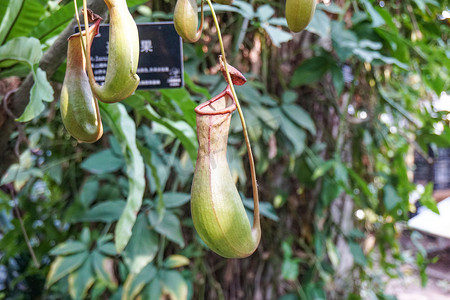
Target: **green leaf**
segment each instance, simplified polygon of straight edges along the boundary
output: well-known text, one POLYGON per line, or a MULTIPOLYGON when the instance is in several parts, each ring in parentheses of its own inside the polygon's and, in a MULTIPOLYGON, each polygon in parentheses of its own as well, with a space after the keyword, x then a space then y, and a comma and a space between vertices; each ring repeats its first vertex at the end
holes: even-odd
POLYGON ((332 79, 338 96, 340 96, 342 93, 344 89, 345 85, 344 76, 342 70, 339 66, 336 65, 331 68, 332 79))
POLYGON ((300 260, 298 259, 284 259, 281 270, 281 276, 286 280, 288 280, 293 281, 297 279, 299 275, 299 264, 300 260))
POLYGON ((179 272, 174 270, 162 270, 161 273, 161 280, 164 293, 168 293, 173 300, 186 300, 188 295, 188 288, 187 284, 185 280, 179 272))
POLYGON ((114 259, 104 256, 98 251, 94 250, 91 255, 92 257, 93 267, 97 278, 106 285, 111 288, 115 289, 117 286, 117 280, 114 275, 114 259))
MULTIPOLYGON (((157 270, 153 264, 149 264, 141 270, 139 274, 130 273, 127 277, 123 287, 122 299, 135 299, 146 285, 155 279, 157 274, 157 270)), ((158 298, 144 298, 142 299, 160 299, 158 298)))
MULTIPOLYGON (((274 221, 279 221, 279 218, 273 206, 270 202, 264 201, 260 201, 259 206, 260 204, 260 214, 274 221)), ((253 211, 254 209, 254 204, 253 199, 242 197, 244 206, 249 209, 253 211)))
POLYGON ((145 103, 142 98, 137 95, 135 95, 128 98, 125 102, 136 110, 140 114, 151 121, 156 122, 164 126, 172 132, 181 142, 183 146, 189 154, 190 157, 193 162, 197 160, 197 154, 198 144, 196 134, 193 128, 189 129, 182 125, 182 130, 178 129, 180 128, 179 124, 169 119, 161 117, 150 105, 145 103))
POLYGON ((426 12, 427 4, 431 4, 435 6, 439 6, 439 3, 437 1, 431 0, 413 0, 421 11, 424 13, 426 12))
POLYGON ((124 249, 132 235, 132 229, 135 222, 137 214, 141 206, 145 187, 145 171, 143 159, 136 145, 136 126, 133 120, 129 116, 124 106, 120 103, 110 104, 101 103, 100 106, 106 118, 104 119, 108 124, 117 139, 121 145, 127 168, 127 174, 129 182, 129 192, 126 206, 115 228, 115 241, 117 252, 120 253, 124 249))
POLYGON ((290 33, 284 31, 274 26, 272 26, 267 23, 263 23, 260 27, 264 28, 267 33, 270 37, 272 42, 276 47, 280 47, 282 43, 286 42, 292 39, 293 35, 290 33))
POLYGON ((303 62, 295 71, 291 79, 291 87, 298 87, 307 84, 313 83, 319 81, 327 72, 329 68, 329 63, 328 58, 321 56, 315 56, 303 62))
POLYGON ((83 161, 81 165, 81 168, 94 174, 106 174, 114 172, 119 170, 123 167, 124 163, 123 158, 115 155, 111 149, 106 149, 93 154, 83 161))
MULTIPOLYGON (((11 29, 6 39, 12 39, 16 37, 23 36, 28 36, 35 27, 41 22, 41 18, 45 13, 45 9, 43 5, 40 1, 32 1, 26 0, 28 1, 24 1, 23 6, 18 17, 14 20, 14 24, 11 29)), ((15 1, 10 2, 16 2, 15 1)))
POLYGON ((328 206, 329 205, 340 195, 342 191, 342 187, 333 180, 328 178, 326 176, 322 184, 322 189, 321 193, 320 198, 324 206, 328 206))
POLYGON ((117 254, 117 252, 113 243, 104 243, 106 244, 99 245, 98 249, 102 254, 110 256, 116 256, 117 254))
POLYGON ((362 249, 360 245, 354 242, 350 241, 348 244, 350 248, 350 250, 356 263, 361 266, 363 267, 366 266, 367 262, 366 256, 364 254, 362 249))
POLYGON ((160 299, 162 294, 162 287, 161 280, 158 278, 154 278, 144 289, 142 292, 142 295, 143 299, 160 299))
POLYGON ((189 265, 190 262, 188 258, 182 255, 180 255, 174 254, 176 255, 171 255, 167 257, 163 264, 164 267, 168 269, 177 268, 189 265))
POLYGON ((296 294, 290 293, 291 294, 286 294, 279 298, 278 300, 300 300, 300 299, 296 294))
POLYGON ((294 104, 289 104, 291 105, 283 105, 281 108, 286 115, 294 122, 301 127, 309 131, 312 135, 316 135, 316 128, 314 122, 311 118, 309 114, 304 109, 299 106, 294 104))
POLYGON ((339 258, 338 251, 335 244, 333 242, 331 238, 329 238, 326 240, 326 244, 327 252, 328 256, 334 268, 337 269, 339 265, 339 258))
POLYGON ((332 169, 335 165, 337 163, 333 160, 329 160, 325 162, 317 167, 314 171, 312 178, 312 180, 316 180, 321 177, 328 173, 328 171, 332 169))
POLYGON ((205 98, 209 99, 212 98, 212 97, 208 89, 194 83, 187 73, 186 71, 184 74, 184 80, 185 84, 191 92, 202 94, 205 98))
POLYGON ((433 212, 439 215, 440 214, 436 201, 433 196, 433 183, 428 183, 426 186, 424 191, 419 200, 421 204, 428 208, 429 209, 433 212))
POLYGON ((288 118, 284 114, 280 108, 274 108, 270 110, 273 115, 275 119, 280 123, 280 128, 283 133, 291 143, 294 149, 295 156, 302 154, 305 148, 306 139, 306 135, 305 131, 297 126, 288 118))
POLYGON ((164 203, 166 208, 174 208, 182 206, 190 201, 190 194, 185 193, 171 192, 167 192, 163 194, 164 203))
POLYGON ((344 61, 351 57, 353 50, 357 47, 357 43, 358 39, 356 33, 350 30, 346 29, 345 23, 341 21, 342 22, 336 21, 331 21, 331 36, 335 50, 340 60, 344 61))
POLYGON ((94 271, 92 267, 93 257, 94 256, 90 255, 79 269, 69 275, 68 279, 69 287, 69 293, 72 299, 79 300, 85 299, 88 291, 95 281, 94 271))
POLYGON ((256 13, 257 16, 261 22, 265 22, 267 21, 274 15, 275 11, 272 7, 272 6, 268 4, 265 4, 258 7, 256 13))
POLYGON ((375 60, 380 60, 387 64, 394 64, 403 69, 408 70, 408 65, 405 64, 396 59, 391 57, 387 57, 383 55, 377 51, 373 51, 365 49, 359 48, 355 48, 354 50, 353 48, 353 53, 359 57, 364 61, 370 63, 371 63, 375 60))
POLYGON ((306 30, 319 36, 325 38, 329 37, 331 33, 331 24, 330 19, 325 12, 318 10, 317 9, 310 23, 306 28, 305 30, 306 30))
POLYGON ((194 110, 197 105, 197 103, 192 100, 187 90, 183 88, 178 89, 164 89, 160 90, 161 94, 176 103, 180 109, 184 117, 184 120, 193 128, 195 128, 196 122, 196 118, 194 110))
POLYGON ((24 2, 24 0, 10 0, 8 6, 0 24, 0 46, 4 42, 19 14, 23 6, 24 2))
POLYGON ((143 4, 149 1, 147 0, 127 0, 127 3, 128 7, 132 7, 143 4))
POLYGON ((374 8, 371 3, 367 0, 361 0, 367 11, 371 17, 372 19, 372 27, 379 27, 385 24, 384 20, 381 16, 374 8))
POLYGON ((0 57, 1 67, 9 67, 12 63, 21 62, 25 62, 31 67, 38 64, 43 54, 41 49, 41 45, 38 39, 31 37, 19 37, 9 41, 0 47, 0 57))
POLYGON ((151 211, 149 215, 149 219, 151 226, 155 226, 155 230, 159 233, 165 236, 173 242, 177 243, 180 247, 184 247, 185 244, 183 239, 181 226, 179 218, 168 209, 164 214, 163 218, 160 223, 158 223, 159 217, 157 211, 151 211))
POLYGON ((245 18, 250 19, 254 18, 255 13, 253 8, 252 4, 248 3, 249 2, 239 0, 235 0, 233 3, 234 6, 239 7, 239 11, 241 15, 245 18))
POLYGON ((17 62, 25 62, 30 66, 34 79, 34 84, 31 89, 30 96, 30 101, 25 109, 24 113, 16 120, 22 122, 26 122, 32 119, 41 113, 46 108, 42 101, 53 102, 53 90, 47 79, 45 72, 38 67, 38 63, 42 56, 42 52, 39 40, 32 38, 19 37, 10 41, 4 45, 0 47, 0 67, 7 67, 17 62))
POLYGON ((142 212, 137 218, 136 222, 133 228, 131 239, 130 239, 128 244, 123 253, 124 261, 127 265, 130 271, 130 273, 137 274, 148 264, 153 260, 158 250, 158 237, 156 233, 152 230, 151 230, 146 217, 142 212))
POLYGON ((93 177, 90 177, 83 185, 81 190, 80 197, 80 201, 85 208, 89 207, 92 202, 96 199, 98 192, 99 188, 99 184, 98 180, 93 177))
POLYGON ((33 73, 34 77, 34 84, 31 89, 30 94, 30 101, 26 107, 24 113, 15 121, 23 122, 27 122, 31 120, 40 114, 45 108, 45 106, 42 101, 50 102, 53 101, 53 90, 50 84, 47 79, 46 73, 40 68, 33 67, 33 70, 36 69, 33 73))
POLYGON ((387 211, 390 212, 397 208, 398 206, 402 201, 396 190, 392 185, 388 184, 384 186, 383 191, 383 201, 387 211))
POLYGON ((80 267, 86 260, 89 255, 88 251, 84 251, 70 256, 58 256, 52 264, 51 264, 49 272, 47 276, 46 284, 46 288, 48 288, 56 282, 62 278, 80 267))
MULTIPOLYGON (((30 34, 30 35, 39 39, 44 40, 55 34, 55 32, 58 32, 61 27, 65 27, 69 21, 73 20, 74 14, 74 6, 73 2, 70 2, 65 5, 56 11, 52 12, 50 16, 43 19, 38 25, 34 27, 30 34)), ((79 8, 82 4, 82 0, 77 2, 79 8)))
POLYGON ((93 206, 93 207, 80 217, 77 220, 81 222, 101 222, 110 223, 118 220, 124 209, 126 205, 126 202, 121 200, 116 200, 114 201, 105 201, 97 204, 93 206))
POLYGON ((68 255, 77 253, 88 250, 88 248, 86 244, 79 241, 71 241, 69 240, 65 242, 58 245, 49 252, 50 255, 68 255))
POLYGON ((270 25, 279 26, 289 27, 288 26, 286 19, 284 17, 282 18, 271 18, 268 20, 267 21, 270 25))
POLYGON ((283 104, 291 104, 296 102, 298 98, 298 95, 296 91, 292 90, 286 90, 283 92, 282 99, 283 104))

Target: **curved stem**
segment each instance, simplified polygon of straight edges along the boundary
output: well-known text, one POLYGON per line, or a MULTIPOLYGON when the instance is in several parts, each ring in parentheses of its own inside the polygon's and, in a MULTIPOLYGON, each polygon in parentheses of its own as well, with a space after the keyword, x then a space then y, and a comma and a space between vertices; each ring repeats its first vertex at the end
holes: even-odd
MULTIPOLYGON (((86 39, 86 43, 87 43, 89 36, 88 38, 89 30, 88 14, 87 5, 87 0, 83 0, 83 8, 84 14, 83 12, 84 20, 84 24, 86 35, 85 33, 86 39)), ((90 60, 90 53, 87 53, 87 45, 84 45, 83 43, 84 52, 86 57, 86 61, 88 59, 87 55, 89 54, 89 64, 91 63, 90 60)))
POLYGON ((201 20, 200 25, 197 31, 196 36, 196 40, 200 39, 202 33, 204 21, 204 0, 202 0, 201 3, 201 20))
MULTIPOLYGON (((86 46, 83 39, 83 35, 80 22, 78 10, 77 0, 73 0, 74 4, 75 14, 75 16, 77 23, 80 35, 80 38, 82 46, 83 53, 86 58, 87 55, 86 50, 86 46)), ((85 24, 85 29, 86 35, 87 37, 87 31, 86 22, 85 24)), ((86 4, 86 0, 83 0, 83 5, 85 5, 86 4)))
POLYGON ((254 160, 249 139, 245 119, 237 95, 234 88, 228 68, 226 58, 222 37, 220 29, 216 15, 214 9, 212 5, 211 0, 206 0, 210 8, 216 29, 221 51, 222 58, 227 76, 227 80, 231 88, 231 91, 235 101, 238 112, 241 122, 249 159, 250 169, 252 183, 254 206, 254 216, 253 229, 260 227, 260 223, 259 200, 258 191, 256 178, 256 174, 254 160))

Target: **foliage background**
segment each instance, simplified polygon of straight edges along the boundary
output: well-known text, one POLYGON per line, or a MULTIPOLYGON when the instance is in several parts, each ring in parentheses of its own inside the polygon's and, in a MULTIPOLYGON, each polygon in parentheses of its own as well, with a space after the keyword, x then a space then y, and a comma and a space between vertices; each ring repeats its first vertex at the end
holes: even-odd
MULTIPOLYGON (((106 133, 96 144, 79 144, 64 130, 59 112, 58 97, 64 75, 64 43, 70 31, 63 31, 73 19, 72 1, 10 0, 0 2, 0 73, 3 97, 11 88, 20 88, 10 101, 2 100, 0 145, 2 178, 0 196, 0 299, 134 299, 159 299, 162 295, 174 299, 385 299, 384 288, 387 278, 401 275, 398 267, 405 259, 397 240, 401 227, 415 208, 408 200, 414 195, 424 205, 436 211, 431 184, 420 190, 410 181, 414 165, 408 159, 415 150, 428 159, 428 148, 449 147, 448 112, 439 110, 436 100, 449 91, 449 19, 442 16, 448 9, 448 1, 427 0, 399 1, 343 0, 320 3, 310 26, 302 33, 290 34, 284 19, 284 1, 235 1, 233 6, 216 5, 230 62, 246 73, 249 83, 237 89, 249 127, 256 160, 262 211, 262 244, 250 258, 239 260, 221 258, 208 250, 195 233, 189 211, 189 194, 197 148, 194 106, 222 90, 225 85, 216 65, 219 50, 211 18, 207 18, 203 37, 198 44, 184 44, 186 88, 176 90, 140 91, 119 104, 100 105, 106 133), (123 211, 140 204, 142 198, 143 203, 133 227, 134 219, 122 227, 115 225, 123 211), (114 242, 123 244, 131 231, 131 238, 124 251, 117 255, 114 242), (9 113, 20 116, 29 100, 31 104, 22 116, 23 123, 14 123, 9 113), (20 159, 15 162, 14 147, 18 140, 20 159)), ((250 218, 252 207, 250 182, 240 123, 235 115, 232 122, 228 153, 230 167, 250 218)), ((175 2, 132 0, 127 2, 137 22, 171 20, 175 2)), ((420 247, 416 259, 425 281, 426 253, 420 247)), ((101 1, 91 1, 100 14, 106 11, 101 1)))

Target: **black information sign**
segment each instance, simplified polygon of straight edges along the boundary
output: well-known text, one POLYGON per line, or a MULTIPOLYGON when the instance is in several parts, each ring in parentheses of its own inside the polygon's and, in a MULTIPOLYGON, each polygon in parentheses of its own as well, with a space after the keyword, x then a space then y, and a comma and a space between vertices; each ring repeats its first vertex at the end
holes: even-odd
MULTIPOLYGON (((140 42, 140 52, 137 73, 140 78, 138 89, 149 89, 178 88, 184 86, 184 81, 183 77, 184 73, 183 65, 182 42, 181 37, 176 33, 173 22, 157 22, 155 23, 147 23, 137 24, 140 42)), ((109 24, 102 24, 99 29, 99 33, 95 38, 91 50, 91 61, 94 74, 97 83, 104 84, 105 77, 107 68, 108 56, 109 24)))

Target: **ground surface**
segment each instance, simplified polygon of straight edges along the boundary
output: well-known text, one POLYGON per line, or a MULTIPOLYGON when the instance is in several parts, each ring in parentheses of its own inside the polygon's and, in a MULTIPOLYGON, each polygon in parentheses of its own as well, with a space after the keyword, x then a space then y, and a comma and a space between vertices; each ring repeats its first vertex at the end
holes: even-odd
MULTIPOLYGON (((424 247, 426 248, 430 258, 438 256, 439 260, 435 263, 428 266, 427 270, 428 278, 428 283, 426 287, 422 288, 420 277, 416 267, 412 264, 405 264, 402 268, 403 273, 406 275, 402 278, 391 280, 387 288, 387 293, 396 296, 398 300, 450 300, 450 240, 446 239, 433 237, 424 235, 421 241, 424 247)), ((401 240, 402 248, 406 251, 411 251, 411 254, 414 255, 414 247, 409 237, 409 232, 402 236, 401 240)))

